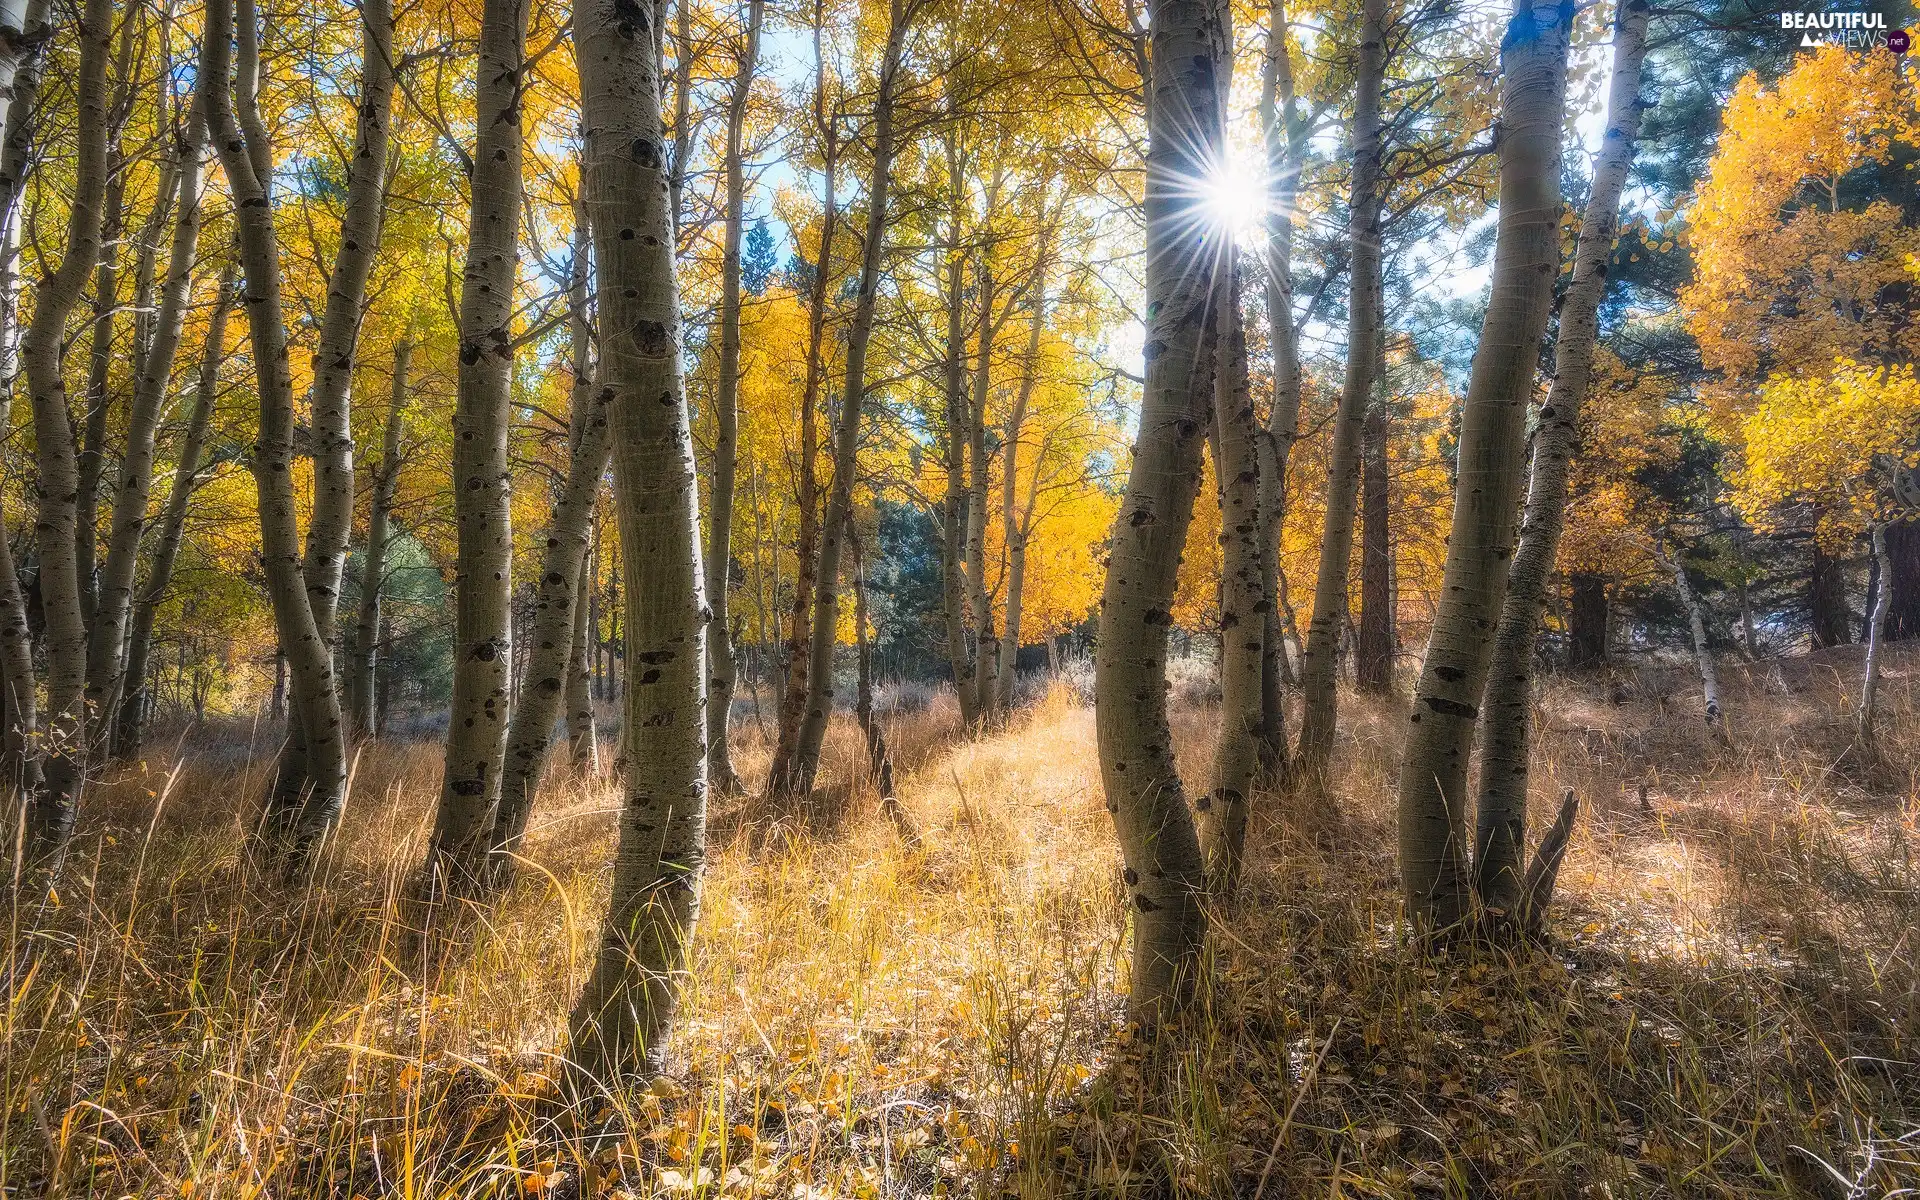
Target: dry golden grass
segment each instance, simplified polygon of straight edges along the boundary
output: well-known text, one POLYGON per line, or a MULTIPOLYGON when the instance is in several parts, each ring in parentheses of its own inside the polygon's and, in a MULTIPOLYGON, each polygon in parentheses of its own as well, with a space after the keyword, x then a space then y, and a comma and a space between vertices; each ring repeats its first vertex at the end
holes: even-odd
MULTIPOLYGON (((1263 796, 1247 896, 1219 922, 1202 1011, 1149 1044, 1124 1025, 1125 940, 1111 830, 1099 796, 1091 716, 1064 686, 997 735, 963 743, 950 704, 890 722, 921 844, 906 846, 852 775, 863 756, 850 726, 833 730, 822 796, 767 830, 721 805, 690 991, 666 1080, 589 1118, 610 1135, 563 1139, 546 1104, 568 1008, 604 905, 614 791, 599 779, 556 778, 537 813, 530 869, 511 895, 446 938, 419 937, 404 897, 431 818, 438 748, 381 743, 361 755, 348 819, 313 886, 289 892, 247 870, 241 826, 271 750, 247 724, 199 734, 97 790, 56 908, 8 913, 0 1094, 0 1196, 874 1196, 960 1194, 1187 1196, 1871 1196, 1920 1185, 1920 1011, 1913 771, 1920 758, 1912 656, 1892 663, 1885 748, 1869 762, 1849 748, 1844 712, 1858 657, 1727 672, 1736 752, 1708 754, 1683 668, 1551 685, 1543 701, 1539 800, 1574 785, 1589 802, 1565 872, 1553 952, 1519 957, 1470 948, 1436 960, 1404 944, 1397 918, 1391 799, 1401 708, 1352 698, 1332 796, 1263 796), (1651 814, 1631 790, 1650 781, 1651 814)), ((1202 708, 1178 714, 1185 763, 1201 771, 1213 723, 1202 708)), ((750 728, 736 759, 751 776, 766 754, 750 728)))

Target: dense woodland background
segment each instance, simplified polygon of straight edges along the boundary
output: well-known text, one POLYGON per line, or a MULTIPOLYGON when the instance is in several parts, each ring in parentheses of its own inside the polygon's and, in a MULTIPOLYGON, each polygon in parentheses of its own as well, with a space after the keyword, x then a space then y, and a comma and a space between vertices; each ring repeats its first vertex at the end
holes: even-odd
POLYGON ((0 0, 0 667, 8 904, 0 1060, 0 1192, 9 1195, 1897 1196, 1920 1186, 1920 950, 1915 865, 1920 609, 1920 76, 1899 45, 1904 7, 1803 28, 1776 4, 847 0, 357 0, 0 0))

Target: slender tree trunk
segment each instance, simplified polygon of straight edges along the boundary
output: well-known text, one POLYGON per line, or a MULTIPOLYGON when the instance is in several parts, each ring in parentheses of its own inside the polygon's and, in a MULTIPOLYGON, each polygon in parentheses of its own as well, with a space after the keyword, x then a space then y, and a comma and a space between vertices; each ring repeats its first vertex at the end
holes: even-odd
POLYGON ((211 81, 205 94, 210 128, 233 197, 260 414, 253 465, 261 524, 262 560, 281 650, 286 656, 296 721, 290 722, 288 744, 298 746, 298 754, 282 754, 281 776, 302 779, 303 804, 280 804, 274 814, 276 836, 287 835, 296 873, 310 863, 337 820, 344 800, 345 761, 338 693, 330 647, 317 628, 303 581, 293 481, 294 404, 277 237, 269 188, 272 156, 257 109, 257 17, 253 1, 207 0, 201 67, 211 81), (223 83, 233 77, 238 103, 223 83))
POLYGON ((1020 645, 1027 551, 1034 505, 1029 504, 1026 514, 1018 512, 1016 500, 1019 469, 1019 444, 1038 371, 1042 335, 1045 327, 1047 271, 1050 248, 1043 245, 1031 284, 1031 308, 1027 347, 1021 377, 1003 437, 1002 530, 1008 561, 1005 619, 999 655, 999 705, 1004 711, 1014 705, 1017 657, 1020 645))
POLYGON ((200 471, 220 369, 226 354, 226 334, 234 301, 235 267, 230 261, 223 269, 211 312, 186 430, 178 452, 172 485, 144 586, 135 605, 124 670, 127 691, 120 704, 116 739, 119 757, 136 758, 143 742, 146 715, 151 699, 147 685, 148 664, 157 609, 170 585, 185 525, 189 501, 200 480, 200 471))
POLYGON ((1389 426, 1385 389, 1378 375, 1362 433, 1360 615, 1355 638, 1355 674, 1358 690, 1383 695, 1392 690, 1393 628, 1390 581, 1392 549, 1390 542, 1389 426))
POLYGON ((704 731, 703 588, 693 447, 681 369, 682 335, 674 259, 674 225, 660 111, 660 63, 645 29, 646 11, 619 0, 586 0, 575 8, 573 34, 583 93, 585 179, 600 289, 601 385, 607 389, 622 559, 628 574, 625 632, 630 676, 622 735, 626 773, 608 917, 595 962, 570 1020, 570 1058, 578 1075, 576 1090, 605 1087, 658 1071, 684 975, 705 865, 706 788, 704 731))
POLYGON ((1409 917, 1424 930, 1441 930, 1457 924, 1466 914, 1470 887, 1467 782, 1468 761, 1492 649, 1492 633, 1505 597, 1519 499, 1527 412, 1559 261, 1560 151, 1573 5, 1537 8, 1523 0, 1514 8, 1502 46, 1503 74, 1499 129, 1499 218, 1490 299, 1463 409, 1457 486, 1442 589, 1412 708, 1412 728, 1399 779, 1400 865, 1409 917))
POLYGON ((599 774, 598 747, 592 692, 591 654, 594 631, 592 594, 596 583, 590 554, 584 555, 577 587, 573 631, 568 671, 566 704, 569 742, 569 760, 576 769, 591 769, 595 775, 599 774))
POLYGON ((1723 746, 1729 745, 1716 670, 1709 644, 1705 611, 1686 574, 1684 562, 1680 556, 1669 554, 1663 546, 1655 546, 1657 557, 1673 576, 1676 593, 1689 620, 1690 642, 1702 684, 1704 719, 1709 737, 1716 744, 1723 746))
POLYGON ((1886 639, 1890 613, 1893 608, 1893 589, 1888 583, 1892 570, 1888 548, 1887 523, 1879 522, 1872 527, 1872 548, 1883 582, 1869 619, 1867 643, 1855 737, 1861 746, 1876 750, 1875 727, 1877 719, 1877 697, 1883 644, 1886 639))
POLYGON ((856 716, 863 734, 868 757, 868 774, 880 798, 883 810, 907 839, 913 840, 914 831, 898 801, 892 759, 885 735, 875 712, 872 654, 861 536, 850 515, 848 537, 855 605, 854 621, 857 656, 856 716))
POLYGON ((1265 436, 1260 440, 1262 573, 1264 595, 1261 739, 1262 764, 1271 771, 1281 768, 1287 761, 1283 684, 1292 681, 1283 618, 1284 583, 1279 560, 1287 501, 1287 471, 1291 450, 1297 438, 1301 390, 1301 371, 1293 313, 1292 263, 1293 220, 1305 147, 1305 132, 1297 116, 1293 71, 1286 39, 1290 27, 1284 0, 1271 0, 1259 113, 1268 163, 1267 250, 1267 303, 1273 390, 1265 436))
POLYGON ((890 0, 889 29, 880 67, 871 131, 872 163, 859 284, 845 358, 845 390, 836 425, 832 483, 821 528, 821 548, 815 584, 814 617, 808 665, 807 702, 796 744, 789 791, 797 797, 811 794, 834 696, 832 664, 837 628, 840 557, 851 505, 866 387, 866 360, 874 324, 885 239, 894 142, 895 90, 906 34, 918 0, 890 0))
POLYGON ((971 414, 967 400, 964 340, 964 283, 966 258, 961 249, 964 204, 963 169, 956 130, 950 123, 947 133, 947 161, 950 210, 946 270, 946 337, 943 366, 946 428, 942 517, 942 598, 949 658, 963 725, 971 730, 980 718, 979 664, 972 627, 978 620, 977 610, 971 608, 969 541, 971 495, 966 486, 966 465, 970 439, 971 414))
POLYGON ((1381 279, 1382 198, 1381 193, 1382 133, 1380 114, 1386 59, 1386 0, 1365 0, 1358 44, 1357 90, 1352 121, 1353 161, 1349 208, 1350 265, 1349 332, 1344 385, 1333 426, 1326 513, 1311 621, 1301 671, 1303 713, 1299 751, 1300 769, 1312 775, 1324 771, 1337 726, 1337 653, 1346 619, 1356 497, 1360 473, 1359 445, 1376 366, 1381 279))
POLYGON ((730 712, 737 676, 729 613, 729 579, 732 559, 731 536, 737 468, 741 342, 740 321, 741 298, 740 255, 745 195, 743 144, 749 99, 756 70, 765 0, 748 0, 744 46, 734 79, 728 112, 726 166, 727 193, 723 247, 716 424, 706 560, 706 588, 712 615, 707 625, 709 684, 707 724, 709 778, 714 786, 729 792, 739 789, 729 751, 730 712))
POLYGON ((458 552, 454 678, 444 780, 431 851, 435 886, 459 891, 479 883, 499 798, 508 727, 512 641, 509 621, 512 578, 511 488, 507 446, 512 414, 513 321, 521 208, 523 203, 521 93, 528 11, 524 0, 485 0, 476 80, 478 136, 472 187, 469 251, 463 277, 454 450, 458 552))
POLYGON ((499 803, 492 828, 490 882, 501 888, 512 878, 514 857, 519 852, 561 711, 576 612, 584 607, 577 587, 586 557, 591 523, 610 452, 607 406, 612 393, 591 383, 575 389, 569 424, 575 434, 567 478, 551 514, 531 625, 528 631, 529 659, 513 705, 499 803))
POLYGON ((816 419, 825 375, 824 343, 834 232, 837 220, 836 191, 839 140, 837 115, 828 112, 823 0, 815 0, 812 27, 815 62, 814 121, 823 144, 823 203, 820 240, 809 288, 809 327, 805 384, 800 406, 800 445, 797 493, 796 573, 785 652, 785 679, 779 708, 775 752, 769 769, 767 795, 780 796, 792 792, 794 759, 808 694, 807 672, 811 643, 813 586, 817 562, 819 492, 817 466, 819 439, 816 419))
POLYGON ((1104 787, 1125 860, 1123 875, 1133 919, 1130 1005, 1140 1018, 1152 1022, 1193 993, 1205 933, 1203 856, 1175 760, 1166 707, 1167 636, 1180 556, 1188 536, 1209 415, 1196 409, 1193 382, 1219 249, 1205 235, 1189 181, 1203 177, 1223 135, 1218 78, 1231 69, 1219 54, 1224 13, 1208 0, 1160 0, 1150 11, 1151 73, 1148 81, 1146 191, 1146 372, 1139 428, 1126 492, 1114 525, 1095 650, 1097 735, 1104 787))
POLYGON ((1553 376, 1533 439, 1533 456, 1519 545, 1508 573, 1508 588, 1497 629, 1483 707, 1485 713, 1474 859, 1476 889, 1485 908, 1516 915, 1522 882, 1529 771, 1533 656, 1550 573, 1558 553, 1567 498, 1569 464, 1578 444, 1578 417, 1588 389, 1598 332, 1597 310, 1605 295, 1607 266, 1617 234, 1619 203, 1639 129, 1641 72, 1650 8, 1645 0, 1624 0, 1617 15, 1607 123, 1577 246, 1572 280, 1562 300, 1553 376))
MULTIPOLYGON (((314 473, 313 513, 307 537, 303 578, 317 630, 330 649, 335 640, 340 586, 350 536, 355 490, 351 405, 351 385, 369 275, 379 248, 387 170, 389 126, 393 89, 393 17, 390 0, 362 0, 359 10, 362 39, 362 80, 352 161, 348 164, 344 212, 312 369, 311 401, 314 473)), ((480 146, 483 157, 488 145, 483 131, 480 146)), ((478 175, 489 169, 481 162, 478 175)))
POLYGON ((978 716, 985 718, 993 715, 998 697, 997 639, 994 633, 993 604, 986 577, 985 533, 990 519, 988 500, 990 465, 986 439, 995 325, 993 318, 996 281, 983 248, 976 272, 976 288, 980 305, 977 363, 971 379, 972 395, 968 417, 967 576, 978 716))
POLYGON ((393 348, 394 355, 381 458, 369 500, 368 537, 361 578, 359 604, 354 632, 351 638, 346 692, 351 725, 356 736, 376 737, 375 684, 387 556, 391 535, 391 512, 398 481, 404 431, 412 344, 404 336, 393 348))
POLYGON ((1262 571, 1258 429, 1249 383, 1245 333, 1239 298, 1239 271, 1223 270, 1214 305, 1218 369, 1215 374, 1214 411, 1218 457, 1216 475, 1221 516, 1222 581, 1220 590, 1221 686, 1221 730, 1215 753, 1213 791, 1197 804, 1212 889, 1224 898, 1237 892, 1245 846, 1250 795, 1259 767, 1262 674, 1265 643, 1264 611, 1268 606, 1262 571))
MULTIPOLYGON (((0 4, 0 25, 8 35, 18 30, 25 50, 0 51, 0 77, 9 76, 10 90, 0 87, 0 103, 6 103, 4 133, 0 135, 0 439, 10 434, 18 368, 14 351, 18 312, 15 284, 19 259, 17 201, 30 158, 45 46, 52 33, 47 27, 48 0, 30 0, 22 13, 15 0, 0 4)), ((32 640, 25 600, 4 519, 0 517, 0 681, 4 681, 4 753, 0 755, 0 767, 26 798, 36 796, 40 790, 39 713, 32 640)))
MULTIPOLYGON (((79 483, 75 523, 75 555, 83 625, 92 629, 98 592, 97 533, 100 515, 100 492, 107 459, 106 448, 113 398, 107 385, 113 362, 118 312, 119 247, 124 226, 124 185, 126 162, 117 145, 110 153, 99 248, 99 259, 94 269, 94 293, 88 327, 90 331, 89 362, 76 462, 79 483)), ((122 22, 121 28, 130 34, 134 21, 122 22)))
MULTIPOLYGON (((593 640, 597 630, 593 599, 598 578, 595 566, 599 546, 598 487, 586 518, 587 545, 581 557, 573 605, 573 623, 568 660, 565 705, 572 766, 599 772, 598 747, 593 700, 593 640)), ((572 394, 570 400, 569 439, 569 463, 586 431, 584 421, 572 419, 572 412, 584 413, 592 406, 595 332, 592 318, 591 271, 591 227, 583 195, 576 198, 573 255, 569 287, 572 394)), ((604 405, 599 411, 604 420, 604 405)))
POLYGON ((29 811, 27 860, 45 869, 49 877, 58 873, 73 830, 85 764, 84 707, 86 636, 76 555, 79 477, 62 360, 67 322, 99 258, 107 164, 108 98, 106 67, 114 29, 111 0, 86 0, 77 32, 81 52, 73 83, 78 107, 73 190, 63 259, 36 291, 34 318, 23 340, 22 355, 32 407, 39 477, 36 531, 40 553, 39 581, 45 616, 47 739, 41 786, 29 811))
POLYGON ((112 729, 125 682, 125 647, 141 540, 145 529, 151 491, 157 427, 169 399, 174 364, 190 301, 201 222, 201 198, 206 127, 204 105, 196 98, 170 170, 179 192, 166 276, 152 325, 153 342, 143 356, 129 412, 125 449, 116 484, 108 552, 99 584, 88 652, 87 705, 103 729, 112 729))

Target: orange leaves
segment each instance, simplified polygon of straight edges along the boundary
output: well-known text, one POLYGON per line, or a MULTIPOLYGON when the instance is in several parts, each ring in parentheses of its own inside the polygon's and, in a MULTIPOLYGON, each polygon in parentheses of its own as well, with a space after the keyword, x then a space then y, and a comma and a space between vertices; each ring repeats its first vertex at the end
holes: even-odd
POLYGON ((1894 56, 1825 48, 1804 57, 1770 89, 1749 73, 1726 108, 1724 133, 1698 198, 1686 214, 1695 238, 1695 278, 1680 295, 1707 366, 1745 377, 1823 363, 1835 353, 1885 355, 1914 350, 1916 336, 1889 291, 1909 278, 1920 235, 1903 225, 1899 208, 1878 198, 1863 205, 1848 195, 1848 176, 1892 162, 1895 146, 1916 144, 1915 83, 1894 56))

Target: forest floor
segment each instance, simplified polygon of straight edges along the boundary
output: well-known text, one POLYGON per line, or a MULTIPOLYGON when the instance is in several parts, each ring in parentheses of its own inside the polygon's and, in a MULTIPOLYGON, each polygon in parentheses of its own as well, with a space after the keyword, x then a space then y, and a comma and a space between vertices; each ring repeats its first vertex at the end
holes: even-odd
MULTIPOLYGON (((1892 655, 1879 756, 1849 750, 1858 650, 1724 667, 1734 749, 1709 749, 1687 668, 1653 664, 1549 684, 1542 698, 1538 811, 1572 786, 1584 802, 1546 952, 1420 954, 1399 924, 1391 799, 1403 704, 1347 696, 1332 794, 1259 797, 1246 897, 1219 919, 1202 1012, 1151 1042, 1124 1024, 1124 919, 1112 832, 1100 798, 1091 711, 1066 681, 999 732, 966 743, 945 701, 887 716, 918 844, 904 843, 865 789, 839 784, 769 829, 720 804, 687 1006, 665 1079, 589 1118, 618 1133, 566 1143, 543 1118, 568 1010, 603 913, 616 790, 590 775, 556 779, 541 803, 529 869, 511 895, 444 939, 417 936, 406 899, 437 795, 438 746, 381 742, 359 756, 348 819, 312 886, 288 891, 245 866, 242 822, 271 765, 267 731, 242 722, 189 733, 97 788, 55 909, 8 912, 0 1060, 0 1196, 926 1196, 1878 1196, 1920 1186, 1920 800, 1920 650, 1892 655)), ((1198 686, 1176 708, 1183 760, 1199 779, 1215 723, 1198 686)), ((824 777, 846 781, 863 760, 850 723, 834 728, 824 777)), ((737 758, 751 779, 766 755, 750 723, 737 758)))

